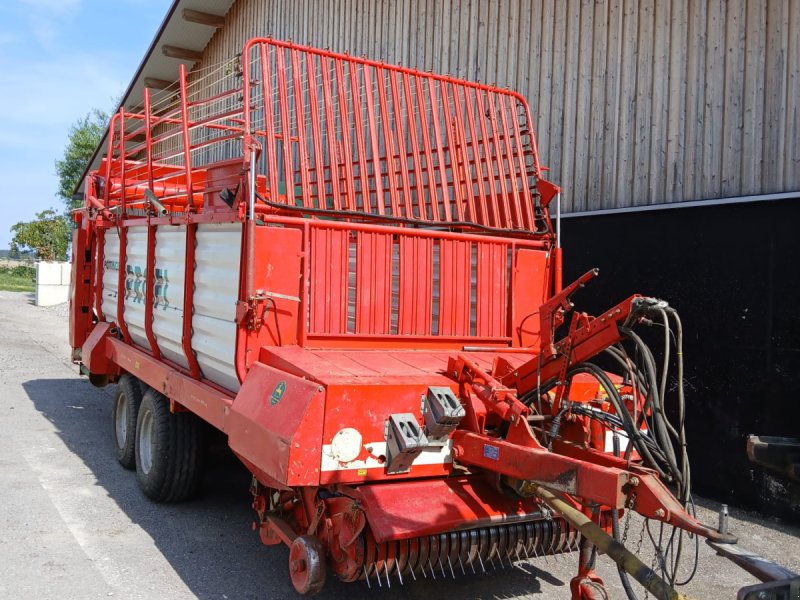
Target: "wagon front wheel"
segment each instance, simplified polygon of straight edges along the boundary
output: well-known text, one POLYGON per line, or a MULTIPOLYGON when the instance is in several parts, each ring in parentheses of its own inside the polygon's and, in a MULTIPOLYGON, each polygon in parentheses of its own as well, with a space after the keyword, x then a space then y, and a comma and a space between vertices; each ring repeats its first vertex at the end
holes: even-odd
POLYGON ((326 577, 325 552, 323 546, 315 536, 304 535, 296 538, 290 546, 289 561, 290 577, 295 590, 301 595, 312 595, 317 593, 323 588, 326 577))

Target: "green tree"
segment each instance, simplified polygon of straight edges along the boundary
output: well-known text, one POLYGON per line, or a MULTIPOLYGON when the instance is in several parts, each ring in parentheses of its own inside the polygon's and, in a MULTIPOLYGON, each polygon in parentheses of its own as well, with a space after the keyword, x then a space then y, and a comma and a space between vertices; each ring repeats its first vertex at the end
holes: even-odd
POLYGON ((99 144, 107 128, 109 120, 108 114, 98 109, 94 110, 75 122, 70 128, 67 145, 64 151, 63 158, 55 162, 56 170, 59 180, 59 188, 57 194, 65 204, 67 212, 81 204, 73 200, 72 195, 96 148, 99 144))
POLYGON ((29 222, 20 222, 11 227, 11 231, 14 235, 10 248, 11 255, 18 255, 21 251, 32 250, 38 259, 47 261, 58 260, 65 260, 71 231, 71 225, 66 215, 58 214, 54 209, 49 209, 36 214, 36 220, 29 222))

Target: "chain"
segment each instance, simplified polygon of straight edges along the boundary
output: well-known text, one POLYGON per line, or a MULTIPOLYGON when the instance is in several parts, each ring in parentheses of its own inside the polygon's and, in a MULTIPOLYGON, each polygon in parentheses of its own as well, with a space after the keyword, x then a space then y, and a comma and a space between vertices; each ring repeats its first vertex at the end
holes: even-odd
POLYGON ((625 520, 623 530, 623 534, 621 540, 622 545, 625 545, 628 536, 631 519, 632 512, 629 508, 626 512, 625 520))
MULTIPOLYGON (((651 573, 650 577, 648 578, 648 582, 653 578, 658 560, 659 549, 656 550, 650 565, 651 573)), ((646 586, 644 600, 647 600, 649 596, 649 591, 646 586)))
POLYGON ((642 523, 642 527, 640 531, 639 537, 635 551, 635 555, 638 556, 640 555, 641 547, 643 543, 643 539, 646 525, 646 521, 642 523))

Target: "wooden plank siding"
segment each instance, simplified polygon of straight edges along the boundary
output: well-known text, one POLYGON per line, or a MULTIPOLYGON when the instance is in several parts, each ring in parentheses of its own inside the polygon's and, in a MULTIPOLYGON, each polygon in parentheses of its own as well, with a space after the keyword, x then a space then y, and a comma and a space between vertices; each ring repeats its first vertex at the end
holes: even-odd
POLYGON ((542 163, 550 169, 547 177, 564 188, 565 212, 593 210, 733 196, 800 191, 800 2, 785 0, 395 0, 237 0, 227 14, 225 26, 212 37, 196 70, 225 61, 240 52, 246 38, 266 35, 517 89, 529 99, 534 117, 542 163))

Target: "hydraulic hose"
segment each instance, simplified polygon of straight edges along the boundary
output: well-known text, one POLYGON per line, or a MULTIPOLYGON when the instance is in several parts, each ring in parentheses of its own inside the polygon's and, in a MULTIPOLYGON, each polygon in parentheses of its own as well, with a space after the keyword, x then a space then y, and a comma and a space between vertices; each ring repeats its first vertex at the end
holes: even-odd
MULTIPOLYGON (((617 567, 621 584, 629 600, 639 600, 631 585, 627 572, 622 567, 618 562, 617 567)), ((621 543, 619 528, 619 510, 615 509, 611 511, 612 525, 612 533, 613 537, 616 541, 621 543)))

